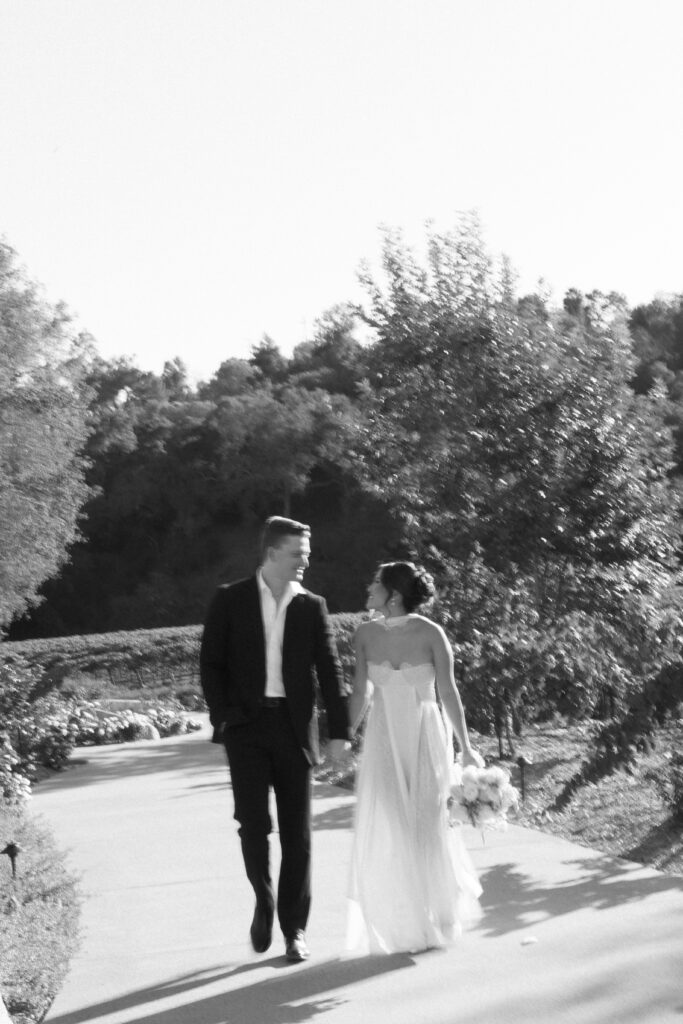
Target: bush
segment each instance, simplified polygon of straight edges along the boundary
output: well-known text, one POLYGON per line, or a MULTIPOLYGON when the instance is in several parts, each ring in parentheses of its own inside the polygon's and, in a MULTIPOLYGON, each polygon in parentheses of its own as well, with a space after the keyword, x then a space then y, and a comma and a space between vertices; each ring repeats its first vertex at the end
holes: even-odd
POLYGON ((183 707, 179 703, 151 704, 136 702, 138 708, 123 707, 118 709, 108 706, 105 701, 71 706, 69 713, 69 723, 77 746, 84 746, 128 742, 143 739, 156 739, 185 734, 200 729, 200 723, 185 716, 183 707))
POLYGON ((30 780, 19 771, 20 760, 14 749, 7 738, 1 738, 0 743, 0 804, 4 803, 9 806, 17 806, 26 801, 30 796, 30 780))
POLYGON ((94 683, 106 684, 107 689, 124 687, 141 691, 151 686, 161 686, 167 690, 184 686, 199 685, 199 648, 202 626, 197 626, 121 631, 103 634, 81 635, 35 640, 0 643, 0 666, 20 660, 39 673, 37 687, 32 694, 32 698, 49 693, 66 685, 71 688, 94 683))
POLYGON ((358 627, 368 616, 363 613, 340 613, 330 616, 331 629, 337 647, 345 678, 350 689, 353 679, 355 660, 353 645, 353 638, 358 627))
MULTIPOLYGON (((330 616, 331 630, 338 652, 347 689, 349 693, 352 685, 355 659, 353 649, 353 637, 358 626, 365 618, 364 614, 344 613, 330 616)), ((319 738, 321 743, 325 743, 328 739, 327 721, 326 714, 322 700, 318 697, 316 710, 318 721, 319 738)))
POLYGON ((0 718, 3 727, 0 733, 0 798, 13 805, 20 804, 30 796, 30 785, 46 770, 60 770, 65 766, 74 747, 79 746, 126 742, 142 739, 156 739, 183 734, 200 728, 200 723, 187 717, 182 703, 168 699, 162 703, 145 701, 85 701, 74 695, 66 698, 40 697, 31 701, 27 694, 35 693, 37 670, 15 661, 0 666, 0 718), (135 711, 129 704, 138 706, 135 711))
POLYGON ((8 772, 19 774, 32 781, 36 778, 40 766, 55 770, 62 768, 73 750, 75 737, 61 701, 48 698, 30 699, 39 673, 19 660, 9 664, 0 665, 0 719, 2 726, 0 737, 0 748, 3 752, 1 775, 6 799, 12 796, 7 790, 11 788, 8 772))
MULTIPOLYGON (((199 681, 199 653, 202 625, 113 632, 109 633, 0 643, 0 677, 6 667, 20 665, 33 673, 33 679, 25 697, 30 700, 58 691, 60 695, 83 699, 94 699, 123 690, 140 693, 151 691, 173 693, 184 702, 182 695, 191 695, 194 704, 199 700, 204 708, 199 681)), ((352 637, 364 615, 343 613, 330 616, 330 622, 347 678, 352 664, 352 637)))
POLYGON ((77 878, 66 868, 64 855, 56 848, 51 834, 18 808, 0 802, 0 850, 13 841, 19 848, 16 879, 12 878, 11 865, 8 857, 0 857, 0 990, 8 1011, 17 1020, 40 1021, 47 1012, 66 975, 70 961, 78 946, 80 902, 77 892, 77 878))

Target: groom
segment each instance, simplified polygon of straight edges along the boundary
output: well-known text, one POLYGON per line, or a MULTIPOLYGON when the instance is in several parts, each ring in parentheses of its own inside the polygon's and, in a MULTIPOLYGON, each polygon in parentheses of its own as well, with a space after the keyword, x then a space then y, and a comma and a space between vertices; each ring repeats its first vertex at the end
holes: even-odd
POLYGON ((277 916, 285 939, 287 959, 295 963, 309 957, 304 935, 310 907, 311 801, 311 767, 320 759, 314 701, 316 676, 327 712, 330 757, 338 762, 349 745, 349 721, 341 667, 330 631, 324 599, 305 590, 300 583, 310 558, 310 527, 287 518, 272 517, 266 521, 261 540, 261 566, 254 577, 219 587, 210 605, 203 634, 200 658, 201 680, 214 730, 214 742, 224 742, 230 770, 235 810, 247 876, 255 892, 256 905, 250 933, 253 950, 264 953, 271 945, 275 900, 269 865, 269 787, 275 792, 282 855, 277 893, 277 916))

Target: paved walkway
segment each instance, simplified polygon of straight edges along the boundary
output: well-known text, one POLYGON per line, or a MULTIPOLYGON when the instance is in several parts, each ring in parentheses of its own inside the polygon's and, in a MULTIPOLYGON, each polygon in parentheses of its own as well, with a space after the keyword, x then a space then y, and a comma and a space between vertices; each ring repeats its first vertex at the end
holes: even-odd
POLYGON ((51 1024, 309 1024, 356 1024, 360 1021, 408 1024, 683 1024, 683 878, 663 875, 518 826, 485 839, 468 828, 468 844, 484 885, 484 917, 451 951, 350 959, 343 956, 346 881, 353 796, 327 784, 316 785, 314 800, 314 903, 308 935, 313 957, 305 965, 287 965, 279 936, 268 953, 257 957, 246 942, 253 901, 242 868, 222 753, 204 733, 181 738, 76 751, 73 768, 37 786, 32 809, 48 820, 81 876, 85 892, 83 948, 46 1020, 51 1024))

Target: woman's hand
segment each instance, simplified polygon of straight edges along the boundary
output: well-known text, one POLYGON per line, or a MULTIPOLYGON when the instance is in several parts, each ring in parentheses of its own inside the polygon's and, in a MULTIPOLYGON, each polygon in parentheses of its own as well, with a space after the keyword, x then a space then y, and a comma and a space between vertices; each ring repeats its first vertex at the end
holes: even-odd
POLYGON ((475 749, 470 748, 462 752, 462 762, 463 768, 467 767, 471 765, 478 768, 482 768, 485 767, 485 763, 484 759, 475 749))

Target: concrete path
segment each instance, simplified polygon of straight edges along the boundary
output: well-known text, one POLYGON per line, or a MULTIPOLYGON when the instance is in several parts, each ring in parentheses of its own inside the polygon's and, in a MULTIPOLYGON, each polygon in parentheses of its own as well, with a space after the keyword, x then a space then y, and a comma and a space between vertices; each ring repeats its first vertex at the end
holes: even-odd
POLYGON ((83 948, 46 1020, 51 1024, 309 1024, 536 1024, 683 1024, 683 878, 663 875, 518 826, 482 838, 469 828, 466 839, 484 886, 484 917, 453 949, 420 954, 349 959, 343 956, 346 873, 350 848, 353 796, 327 784, 316 785, 314 801, 314 904, 307 937, 313 954, 307 964, 287 965, 279 935, 268 953, 256 957, 246 941, 254 902, 243 874, 222 750, 208 742, 207 730, 181 739, 77 750, 73 767, 36 788, 32 809, 48 821, 79 872, 85 892, 83 948))

